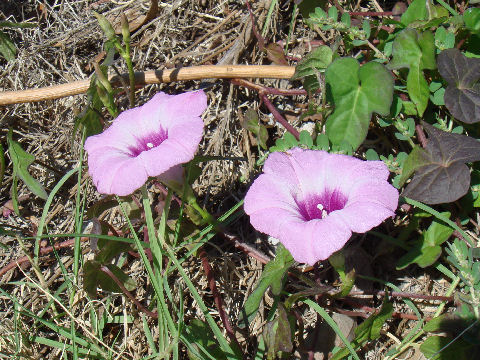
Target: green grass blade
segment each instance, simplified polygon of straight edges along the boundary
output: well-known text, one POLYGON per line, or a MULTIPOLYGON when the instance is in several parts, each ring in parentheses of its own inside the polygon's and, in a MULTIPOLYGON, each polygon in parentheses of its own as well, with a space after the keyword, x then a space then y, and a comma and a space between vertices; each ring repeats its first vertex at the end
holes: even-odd
POLYGON ((350 352, 353 358, 357 360, 361 360, 360 359, 353 348, 350 342, 346 338, 336 323, 325 310, 321 307, 314 301, 308 299, 303 302, 308 305, 316 311, 327 323, 335 332, 339 337, 345 345, 350 352))

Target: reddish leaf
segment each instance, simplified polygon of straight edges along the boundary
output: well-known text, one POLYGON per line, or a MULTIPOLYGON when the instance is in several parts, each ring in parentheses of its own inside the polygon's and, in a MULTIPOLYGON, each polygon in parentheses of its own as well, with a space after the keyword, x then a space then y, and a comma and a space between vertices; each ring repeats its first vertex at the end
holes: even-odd
POLYGON ((449 84, 445 92, 444 97, 445 105, 454 117, 466 123, 475 123, 480 121, 480 87, 479 83, 480 77, 480 59, 476 58, 468 58, 455 48, 443 50, 439 55, 437 60, 439 73, 449 84))
POLYGON ((472 162, 480 160, 480 142, 473 138, 464 135, 449 133, 438 129, 426 123, 422 123, 428 135, 428 142, 425 149, 426 153, 423 160, 426 165, 420 167, 415 170, 415 174, 412 180, 401 195, 429 204, 436 204, 452 202, 458 199, 467 193, 470 185, 470 172, 468 167, 465 163, 472 162))
POLYGON ((274 63, 278 65, 288 65, 288 63, 286 59, 284 54, 283 49, 280 45, 275 43, 270 43, 272 44, 267 45, 266 50, 268 59, 272 61, 274 63))

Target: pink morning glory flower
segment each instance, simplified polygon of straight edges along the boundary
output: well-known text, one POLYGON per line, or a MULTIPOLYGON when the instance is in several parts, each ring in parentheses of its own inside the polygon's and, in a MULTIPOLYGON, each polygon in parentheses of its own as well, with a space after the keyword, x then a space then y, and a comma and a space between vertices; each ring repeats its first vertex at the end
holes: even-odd
POLYGON ((129 195, 144 184, 148 178, 166 173, 174 167, 187 162, 193 158, 202 137, 204 125, 201 116, 207 105, 207 99, 203 90, 175 95, 169 95, 160 92, 144 105, 122 112, 104 132, 87 138, 84 147, 88 155, 89 172, 98 191, 104 194, 115 194, 121 196, 129 195))
POLYGON ((278 239, 290 252, 296 261, 312 265, 318 261, 327 259, 331 254, 341 249, 351 236, 352 232, 363 233, 378 225, 387 218, 393 216, 398 204, 398 191, 387 180, 390 172, 382 161, 363 161, 350 156, 328 153, 324 151, 295 149, 284 152, 273 152, 264 163, 264 172, 254 182, 246 194, 244 202, 244 210, 250 217, 250 222, 257 230, 278 239))

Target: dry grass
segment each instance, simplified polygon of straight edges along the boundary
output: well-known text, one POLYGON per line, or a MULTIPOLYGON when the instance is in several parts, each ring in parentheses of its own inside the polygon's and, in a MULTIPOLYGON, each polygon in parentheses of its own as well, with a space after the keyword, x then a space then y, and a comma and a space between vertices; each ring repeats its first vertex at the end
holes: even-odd
MULTIPOLYGON (((122 10, 129 13, 132 20, 148 11, 150 1, 23 0, 0 2, 0 20, 36 23, 37 27, 30 29, 11 29, 7 31, 18 49, 17 59, 11 62, 1 61, 0 90, 13 90, 40 87, 87 78, 93 73, 92 63, 102 57, 104 37, 92 12, 96 11, 115 21, 122 10)), ((243 1, 171 0, 160 2, 157 16, 141 26, 132 34, 134 67, 139 71, 202 64, 262 64, 270 62, 259 51, 251 31, 251 22, 243 1)), ((148 86, 137 91, 138 103, 143 103, 159 90, 174 93, 203 87, 208 91, 209 107, 204 117, 206 132, 198 153, 245 158, 246 161, 213 161, 203 164, 202 175, 194 186, 202 200, 213 214, 220 215, 243 197, 247 183, 255 171, 256 148, 239 121, 247 108, 259 109, 256 93, 233 86, 227 81, 211 80, 148 86)), ((50 191, 62 176, 77 164, 81 146, 79 136, 73 137, 75 118, 85 104, 86 96, 76 96, 63 99, 2 107, 0 115, 0 138, 5 149, 7 129, 12 128, 14 137, 37 161, 29 170, 50 191)), ((242 305, 255 286, 261 272, 260 264, 223 241, 215 240, 208 250, 218 287, 232 322, 237 318, 242 305)), ((93 305, 97 312, 135 317, 130 322, 110 322, 102 335, 105 348, 111 347, 118 358, 137 359, 149 354, 139 310, 123 296, 103 294, 93 305)), ((46 346, 19 341, 21 348, 15 348, 10 336, 30 333, 34 321, 20 314, 10 300, 0 295, 0 353, 19 353, 22 358, 55 359, 61 356, 62 350, 46 346)), ((25 308, 36 314, 44 309, 50 297, 40 289, 23 284, 4 285, 11 281, 40 282, 30 266, 9 271, 1 280, 2 289, 21 300, 25 308)), ((63 187, 55 198, 48 215, 47 228, 50 233, 74 233, 76 181, 63 187)), ((22 218, 14 214, 0 219, 0 223, 26 237, 36 233, 44 202, 32 196, 22 183, 19 190, 22 218)), ((62 310, 58 303, 57 311, 68 311, 72 316, 59 317, 58 325, 69 329, 73 320, 77 329, 87 335, 91 330, 89 307, 80 281, 78 290, 70 308, 62 310)), ((274 10, 267 36, 271 42, 287 39, 293 3, 286 1, 274 10)), ((206 279, 198 259, 193 257, 185 265, 185 269, 214 315, 218 319, 206 279)), ((129 257, 124 267, 137 282, 136 298, 144 304, 149 302, 151 294, 145 271, 139 260, 129 257)), ((26 241, 23 249, 15 238, 1 235, 0 268, 32 250, 33 242, 26 241)), ((52 255, 41 258, 40 269, 50 291, 56 291, 65 281, 59 263, 52 255)), ((432 284, 440 294, 445 289, 440 280, 426 278, 415 280, 417 274, 408 274, 403 283, 408 291, 431 293, 432 284)), ((304 55, 309 49, 308 41, 318 37, 303 26, 297 26, 290 54, 295 57, 304 55)), ((241 239, 269 252, 270 246, 254 234, 245 219, 240 219, 232 228, 241 239)), ((238 334, 242 345, 251 354, 255 350, 256 339, 268 309, 261 308, 261 314, 248 333, 238 334)), ((12 181, 12 168, 10 163, 1 187, 0 205, 6 212, 12 181)), ((290 112, 295 120, 300 111, 296 103, 305 100, 277 98, 274 104, 290 112)), ((85 175, 82 182, 87 209, 100 198, 85 175)), ((125 224, 117 208, 101 215, 118 230, 123 230, 125 224)), ((204 318, 193 299, 187 296, 185 300, 186 319, 204 318)), ((254 3, 255 14, 260 25, 265 21, 270 1, 266 0, 254 3)), ((59 259, 68 270, 72 267, 72 250, 59 250, 59 259)), ((43 326, 37 335, 60 341, 66 339, 43 326)), ((293 86, 289 81, 264 81, 267 86, 286 88, 293 86)), ((380 358, 386 349, 380 344, 369 352, 369 358, 380 358)), ((186 286, 181 280, 171 284, 174 297, 186 286)), ((399 337, 411 324, 396 323, 398 331, 387 329, 399 337)), ((86 261, 94 255, 87 242, 82 245, 86 261)), ((127 97, 123 93, 116 98, 122 109, 127 108, 127 97)), ((148 318, 147 323, 154 335, 158 337, 156 322, 148 318)), ((261 107, 260 116, 265 123, 271 120, 268 112, 261 107)), ((120 72, 127 72, 120 57, 114 62, 120 72)), ((316 316, 306 316, 308 325, 316 321, 316 316)), ((272 137, 278 136, 282 131, 271 128, 272 137)))

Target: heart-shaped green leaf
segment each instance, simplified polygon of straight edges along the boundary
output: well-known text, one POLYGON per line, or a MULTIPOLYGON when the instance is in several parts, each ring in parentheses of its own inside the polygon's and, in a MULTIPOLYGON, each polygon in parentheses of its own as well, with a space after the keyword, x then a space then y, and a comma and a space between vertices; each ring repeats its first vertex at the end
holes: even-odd
POLYGON ((468 58, 455 48, 451 48, 441 52, 438 57, 438 69, 441 75, 449 84, 445 92, 444 98, 445 104, 448 109, 455 118, 466 123, 475 123, 480 121, 480 59, 476 58, 468 58))
POLYGON ((332 143, 336 145, 347 142, 356 150, 367 136, 368 129, 371 118, 373 112, 386 116, 390 111, 390 107, 393 97, 393 78, 387 69, 381 64, 377 62, 369 62, 361 67, 357 60, 353 58, 340 58, 333 62, 326 71, 327 96, 332 98, 336 110, 328 118, 326 124, 326 132, 332 143))
POLYGON ((415 103, 419 115, 422 116, 427 106, 430 93, 428 84, 424 77, 423 69, 436 69, 434 36, 432 32, 428 31, 420 33, 416 30, 412 29, 405 29, 397 35, 393 43, 393 59, 388 66, 391 69, 409 68, 407 79, 407 90, 411 99, 415 103))
POLYGON ((435 204, 452 202, 458 199, 467 193, 470 185, 470 172, 468 167, 465 163, 472 162, 480 160, 480 142, 473 138, 464 135, 451 133, 440 130, 424 122, 422 124, 428 135, 428 142, 424 152, 421 156, 423 166, 420 167, 415 170, 415 175, 402 194, 404 196, 429 204, 435 204))

